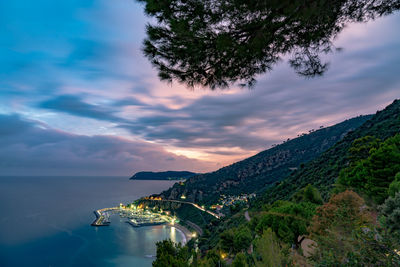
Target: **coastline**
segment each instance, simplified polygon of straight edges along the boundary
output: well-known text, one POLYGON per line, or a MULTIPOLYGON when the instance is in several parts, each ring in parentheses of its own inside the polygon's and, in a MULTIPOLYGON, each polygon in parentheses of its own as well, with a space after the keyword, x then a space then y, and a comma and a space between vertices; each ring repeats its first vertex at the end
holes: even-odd
MULTIPOLYGON (((95 221, 90 225, 93 226, 108 226, 110 225, 110 221, 106 221, 103 213, 106 213, 111 211, 118 210, 118 208, 117 207, 113 207, 111 208, 104 208, 99 210, 95 210, 94 213, 96 217, 95 221)), ((172 228, 173 227, 179 232, 183 238, 182 245, 184 245, 188 242, 193 238, 193 233, 184 226, 180 224, 176 223, 174 224, 165 224, 168 226, 172 228)), ((130 222, 128 220, 127 223, 135 227, 137 227, 130 222)), ((148 225, 151 226, 153 225, 148 225)))
POLYGON ((174 225, 169 224, 168 226, 173 227, 179 231, 183 237, 184 241, 182 245, 184 245, 191 240, 192 236, 192 234, 187 228, 180 224, 175 223, 174 225))
MULTIPOLYGON (((170 238, 170 229, 153 231, 150 226, 137 232, 131 230, 132 226, 119 219, 118 212, 109 212, 110 226, 95 227, 90 225, 96 218, 94 211, 106 207, 113 207, 120 203, 131 203, 132 199, 137 199, 145 195, 157 194, 169 188, 175 182, 169 181, 130 181, 125 177, 73 177, 69 178, 47 177, 39 177, 20 177, 16 179, 4 177, 0 180, 0 187, 3 192, 1 203, 6 210, 7 220, 0 220, 0 224, 2 228, 0 238, 3 242, 3 251, 0 256, 0 266, 24 266, 86 266, 90 265, 106 267, 123 266, 143 266, 150 267, 154 258, 150 259, 144 256, 149 254, 156 255, 155 242, 159 240, 170 238), (26 198, 26 192, 37 192, 34 198, 29 199, 29 205, 22 205, 15 210, 15 204, 26 198), (20 221, 21 213, 31 215, 20 221), (55 227, 48 227, 41 223, 47 221, 55 227), (66 234, 65 229, 72 229, 73 235, 66 234), (72 198, 70 192, 75 192, 72 198)), ((180 233, 176 232, 177 240, 183 241, 180 233)))
MULTIPOLYGON (((98 210, 94 210, 93 212, 96 218, 91 224, 91 226, 110 226, 111 222, 108 215, 114 214, 112 213, 121 209, 121 207, 112 207, 110 208, 103 208, 98 210)), ((199 233, 193 233, 187 228, 184 225, 176 223, 172 224, 168 222, 164 224, 172 229, 172 227, 178 231, 181 237, 181 242, 180 240, 181 245, 185 245, 194 237, 199 233)), ((150 227, 158 225, 163 225, 161 224, 155 224, 143 225, 137 226, 128 221, 126 222, 132 227, 140 227, 145 226, 150 227)), ((151 179, 134 179, 130 178, 129 180, 138 181, 156 181, 151 179)), ((160 180, 162 181, 177 182, 182 181, 182 179, 171 180, 160 180)), ((156 180, 161 181, 159 180, 159 179, 156 180)))

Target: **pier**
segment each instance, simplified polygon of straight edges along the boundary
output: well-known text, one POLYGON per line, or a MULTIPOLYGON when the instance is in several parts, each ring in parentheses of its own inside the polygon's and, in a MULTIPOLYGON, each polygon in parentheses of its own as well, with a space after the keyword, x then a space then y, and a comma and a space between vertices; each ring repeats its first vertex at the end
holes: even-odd
POLYGON ((106 213, 111 212, 117 211, 120 209, 117 207, 113 207, 111 208, 104 208, 99 210, 95 210, 94 213, 96 215, 96 219, 94 221, 91 225, 94 226, 106 226, 110 225, 110 222, 108 218, 106 217, 110 216, 106 213))

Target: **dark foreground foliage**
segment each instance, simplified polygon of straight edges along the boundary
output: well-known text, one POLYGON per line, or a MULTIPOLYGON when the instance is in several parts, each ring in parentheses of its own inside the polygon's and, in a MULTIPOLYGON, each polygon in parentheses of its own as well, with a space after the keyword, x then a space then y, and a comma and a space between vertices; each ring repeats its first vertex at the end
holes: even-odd
POLYGON ((147 37, 144 42, 144 53, 158 70, 160 79, 170 81, 175 80, 191 87, 198 85, 212 88, 229 86, 237 81, 250 86, 254 84, 256 75, 270 71, 283 55, 291 54, 290 64, 299 75, 310 77, 323 74, 329 64, 320 61, 320 54, 335 50, 331 42, 349 22, 363 22, 392 13, 400 8, 399 0, 319 0, 315 1, 293 0, 248 1, 238 0, 191 0, 187 1, 177 0, 162 1, 146 0, 137 0, 145 4, 145 12, 158 21, 147 26, 147 37))

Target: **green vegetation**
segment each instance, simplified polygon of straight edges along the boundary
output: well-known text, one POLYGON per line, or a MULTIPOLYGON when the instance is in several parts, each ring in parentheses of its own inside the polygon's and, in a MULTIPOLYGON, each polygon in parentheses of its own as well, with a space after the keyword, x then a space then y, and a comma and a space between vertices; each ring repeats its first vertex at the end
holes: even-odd
POLYGON ((339 176, 336 187, 338 188, 334 191, 340 191, 342 187, 344 188, 348 187, 355 188, 360 186, 364 182, 365 175, 360 172, 364 170, 362 162, 368 158, 371 150, 379 147, 381 141, 372 136, 366 136, 355 140, 352 145, 349 149, 349 167, 345 168, 340 171, 339 176))
POLYGON ((205 256, 200 259, 199 259, 192 265, 202 267, 222 267, 226 266, 226 264, 218 253, 214 250, 210 250, 205 256))
POLYGON ((176 244, 170 240, 166 240, 157 242, 156 247, 157 245, 157 258, 153 263, 153 267, 163 267, 168 266, 181 267, 188 266, 188 261, 191 255, 187 247, 183 247, 179 244, 176 244))
POLYGON ((167 210, 172 211, 173 215, 177 215, 183 222, 188 221, 196 224, 197 225, 202 227, 207 225, 208 223, 212 222, 217 218, 215 218, 209 214, 194 207, 192 205, 173 202, 163 201, 153 201, 149 199, 141 199, 136 202, 137 206, 140 202, 144 206, 150 208, 154 208, 157 210, 167 210))
POLYGON ((253 238, 252 233, 248 227, 244 225, 240 225, 242 226, 235 228, 231 228, 221 233, 220 238, 220 247, 221 249, 229 254, 235 254, 247 249, 250 245, 253 238))
POLYGON ((253 255, 253 259, 256 266, 265 266, 269 267, 280 266, 284 266, 285 261, 285 256, 282 251, 283 251, 279 241, 271 229, 266 229, 263 233, 261 237, 257 238, 254 242, 255 247, 255 251, 253 255))
POLYGON ((397 192, 400 192, 400 171, 395 177, 394 181, 389 185, 389 195, 393 197, 394 197, 397 192))
POLYGON ((388 229, 390 233, 393 233, 397 235, 397 238, 400 238, 400 194, 399 192, 393 197, 389 197, 381 207, 380 205, 381 216, 382 214, 383 225, 388 229))
POLYGON ((237 253, 235 257, 233 263, 232 261, 232 266, 235 267, 246 267, 248 266, 246 258, 246 255, 243 253, 237 253))
POLYGON ((351 191, 346 191, 333 196, 325 205, 318 208, 317 213, 310 228, 311 234, 311 238, 318 244, 310 261, 317 266, 394 266, 400 263, 400 258, 397 254, 393 252, 394 247, 391 241, 390 237, 384 235, 377 226, 373 225, 373 220, 371 212, 366 207, 364 201, 360 196, 351 191))
POLYGON ((246 206, 220 220, 214 220, 204 226, 204 235, 198 239, 198 252, 191 250, 193 261, 187 260, 188 256, 180 256, 183 261, 192 266, 400 266, 400 148, 400 100, 395 102, 353 131, 348 133, 342 140, 315 159, 305 164, 279 184, 270 187, 265 193, 246 206))
POLYGON ((265 214, 261 216, 258 223, 255 228, 255 229, 258 234, 262 234, 264 230, 271 228, 275 233, 283 242, 299 246, 302 241, 301 236, 308 234, 307 229, 315 212, 316 206, 315 204, 308 202, 295 203, 287 201, 277 201, 267 209, 265 214))
MULTIPOLYGON (((221 194, 228 195, 236 195, 254 193, 260 194, 267 188, 274 187, 275 183, 279 182, 289 175, 303 163, 310 162, 343 138, 349 131, 354 130, 368 120, 371 116, 362 116, 351 119, 330 127, 320 129, 316 131, 311 130, 309 134, 305 134, 257 154, 257 155, 210 173, 197 175, 187 180, 184 185, 176 184, 168 190, 159 195, 165 199, 179 199, 181 195, 186 195, 186 200, 201 204, 209 205, 217 203, 221 194)), ((307 184, 300 186, 304 188, 307 184)))
POLYGON ((354 141, 360 138, 368 136, 373 136, 380 140, 385 140, 396 135, 400 130, 400 100, 396 100, 383 110, 379 111, 362 125, 353 131, 349 132, 343 139, 338 142, 317 158, 305 164, 304 167, 299 169, 288 177, 281 183, 268 189, 264 195, 263 202, 273 202, 280 199, 285 199, 289 200, 299 189, 303 188, 309 184, 314 185, 321 193, 324 200, 328 200, 335 183, 342 169, 350 165, 350 161, 354 160, 350 150, 354 141))
POLYGON ((319 205, 323 204, 323 200, 320 193, 319 192, 315 187, 309 184, 304 188, 295 193, 292 199, 295 202, 299 202, 303 201, 304 202, 308 202, 313 203, 319 205))
MULTIPOLYGON (((361 153, 366 157, 362 159, 362 155, 358 155, 358 160, 352 163, 349 167, 344 169, 340 174, 338 182, 340 185, 350 187, 356 190, 364 193, 369 197, 373 199, 376 203, 381 204, 388 196, 390 191, 394 194, 399 186, 399 182, 395 180, 395 175, 400 173, 400 134, 397 134, 395 137, 389 138, 384 142, 379 143, 378 139, 369 138, 374 141, 366 142, 363 147, 369 147, 369 154, 361 153)), ((354 144, 357 148, 360 139, 357 139, 354 144)))

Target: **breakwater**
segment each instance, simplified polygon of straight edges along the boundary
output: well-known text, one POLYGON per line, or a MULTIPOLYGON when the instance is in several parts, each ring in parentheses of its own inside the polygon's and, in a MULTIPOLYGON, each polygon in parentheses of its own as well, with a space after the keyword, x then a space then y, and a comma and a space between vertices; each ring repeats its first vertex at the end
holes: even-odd
POLYGON ((94 226, 106 226, 110 225, 109 216, 108 212, 114 212, 119 210, 119 208, 117 207, 113 207, 111 208, 106 208, 98 210, 95 210, 94 213, 96 216, 96 218, 91 225, 94 226))

